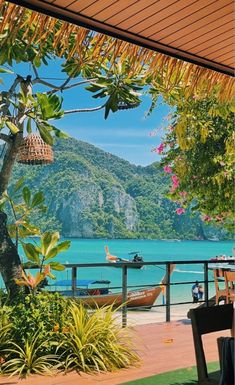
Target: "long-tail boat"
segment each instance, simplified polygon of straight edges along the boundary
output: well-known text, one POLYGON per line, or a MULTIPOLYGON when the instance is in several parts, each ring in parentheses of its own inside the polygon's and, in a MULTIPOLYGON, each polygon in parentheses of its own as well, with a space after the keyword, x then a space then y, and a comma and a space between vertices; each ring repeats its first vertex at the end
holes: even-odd
MULTIPOLYGON (((99 307, 114 304, 115 306, 119 306, 123 303, 122 292, 112 292, 107 285, 109 285, 111 281, 97 280, 77 280, 76 284, 76 288, 75 292, 72 292, 71 287, 71 280, 63 280, 55 282, 56 287, 68 287, 68 290, 64 290, 60 291, 61 295, 70 296, 74 295, 76 299, 78 299, 90 307, 99 307)), ((164 291, 165 286, 167 282, 167 277, 165 273, 165 275, 157 286, 151 286, 127 291, 127 308, 140 308, 138 307, 150 309, 154 304, 159 295, 164 291)), ((175 265, 171 263, 170 268, 170 274, 174 269, 175 265)))
POLYGON ((110 254, 108 246, 105 246, 106 258, 106 259, 110 264, 111 267, 120 268, 122 267, 122 262, 127 262, 129 263, 128 268, 141 269, 143 266, 142 262, 144 262, 142 256, 140 256, 138 251, 129 253, 129 255, 134 256, 130 259, 128 259, 115 256, 110 254))

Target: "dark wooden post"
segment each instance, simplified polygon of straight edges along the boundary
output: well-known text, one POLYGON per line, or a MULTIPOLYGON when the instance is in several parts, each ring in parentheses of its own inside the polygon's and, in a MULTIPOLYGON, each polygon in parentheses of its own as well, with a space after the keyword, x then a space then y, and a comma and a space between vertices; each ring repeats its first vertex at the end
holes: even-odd
POLYGON ((126 327, 127 325, 127 303, 126 305, 127 297, 127 267, 128 266, 124 265, 122 267, 122 303, 125 303, 122 308, 122 327, 126 327))
POLYGON ((171 272, 170 267, 170 263, 167 263, 166 266, 166 322, 170 322, 170 278, 171 272))
POLYGON ((73 266, 72 269, 72 294, 74 298, 76 294, 76 288, 77 272, 77 268, 73 266))
POLYGON ((208 287, 208 262, 205 262, 204 265, 204 275, 205 287, 204 291, 205 301, 205 305, 208 306, 209 306, 209 302, 208 287))

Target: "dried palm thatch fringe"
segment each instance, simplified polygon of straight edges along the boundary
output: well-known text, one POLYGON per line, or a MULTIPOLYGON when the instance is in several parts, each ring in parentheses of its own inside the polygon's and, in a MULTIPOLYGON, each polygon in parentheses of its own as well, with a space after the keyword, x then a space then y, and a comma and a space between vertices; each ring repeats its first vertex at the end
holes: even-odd
POLYGON ((170 91, 176 84, 188 88, 188 95, 201 94, 206 95, 210 93, 215 86, 218 88, 218 96, 220 100, 231 101, 234 94, 234 79, 227 75, 223 74, 161 54, 142 47, 101 34, 69 23, 64 21, 57 20, 53 18, 4 1, 0 0, 0 35, 8 30, 7 36, 0 38, 0 49, 6 44, 13 44, 21 29, 22 32, 21 40, 28 43, 26 45, 35 44, 39 45, 40 51, 49 39, 58 56, 70 59, 75 55, 81 65, 89 60, 90 62, 94 61, 101 62, 107 58, 112 66, 117 60, 124 61, 128 59, 131 64, 131 71, 129 76, 138 76, 141 72, 141 75, 147 78, 152 77, 153 81, 160 76, 164 79, 163 86, 166 92, 170 91))

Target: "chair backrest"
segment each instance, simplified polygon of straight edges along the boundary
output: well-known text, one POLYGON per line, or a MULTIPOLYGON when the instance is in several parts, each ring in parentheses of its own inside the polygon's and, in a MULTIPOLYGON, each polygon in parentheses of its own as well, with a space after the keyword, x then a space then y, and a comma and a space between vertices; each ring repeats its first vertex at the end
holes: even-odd
POLYGON ((233 317, 233 304, 228 304, 224 305, 209 307, 202 307, 189 310, 189 317, 191 320, 195 351, 197 367, 198 377, 199 383, 205 381, 209 380, 206 363, 204 350, 202 340, 202 335, 214 332, 223 330, 232 329, 233 317))
POLYGON ((229 301, 233 298, 234 300, 234 289, 235 275, 235 271, 225 271, 224 278, 225 278, 225 282, 226 292, 227 302, 231 302, 229 301))
MULTIPOLYGON (((224 270, 219 268, 213 270, 214 274, 214 279, 216 294, 216 304, 218 305, 221 298, 225 300, 226 298, 226 293, 225 282, 221 282, 221 280, 219 283, 219 278, 224 278, 224 270), (221 289, 221 283, 223 287, 221 289)), ((222 280, 224 281, 224 279, 222 280)))

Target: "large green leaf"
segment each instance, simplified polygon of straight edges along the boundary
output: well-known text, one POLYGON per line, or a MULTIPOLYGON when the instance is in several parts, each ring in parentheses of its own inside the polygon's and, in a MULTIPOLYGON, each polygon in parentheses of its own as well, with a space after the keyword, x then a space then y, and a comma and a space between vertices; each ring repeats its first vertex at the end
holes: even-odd
POLYGON ((43 120, 56 119, 60 119, 63 115, 63 110, 61 110, 62 100, 57 95, 53 94, 48 95, 40 93, 37 93, 37 97, 38 103, 40 107, 43 120))
POLYGON ((1 67, 0 69, 0 73, 2 73, 13 74, 14 72, 8 69, 4 68, 1 67))
POLYGON ((34 245, 30 243, 26 243, 22 242, 22 245, 26 256, 28 260, 38 264, 39 265, 40 263, 39 254, 34 245))
POLYGON ((58 253, 57 247, 53 247, 55 248, 50 248, 52 249, 48 250, 45 256, 45 260, 48 260, 54 258, 58 253))
POLYGON ((46 143, 52 146, 54 142, 53 139, 53 138, 49 132, 49 130, 50 126, 46 126, 42 124, 38 123, 37 122, 37 127, 39 131, 41 137, 44 141, 46 143))
POLYGON ((32 199, 31 208, 35 208, 36 206, 40 205, 44 202, 45 198, 43 193, 41 192, 37 192, 33 197, 32 199))
POLYGON ((66 267, 58 262, 53 262, 55 261, 49 263, 49 264, 52 270, 61 271, 63 271, 65 268, 66 267))
POLYGON ((24 177, 21 177, 15 184, 13 187, 13 191, 15 192, 19 191, 23 184, 25 179, 24 177))
POLYGON ((71 245, 71 241, 64 241, 62 242, 57 245, 58 253, 63 251, 67 251, 65 250, 69 249, 70 245, 71 245))
POLYGON ((31 196, 31 194, 30 190, 26 185, 23 189, 22 193, 23 197, 24 200, 27 205, 29 205, 31 196))
POLYGON ((13 123, 9 121, 6 121, 6 126, 8 127, 12 134, 15 134, 19 132, 19 130, 17 126, 13 123))
POLYGON ((46 258, 51 249, 53 249, 58 241, 60 236, 58 232, 50 233, 52 232, 48 232, 44 233, 41 239, 42 245, 42 253, 46 258))

